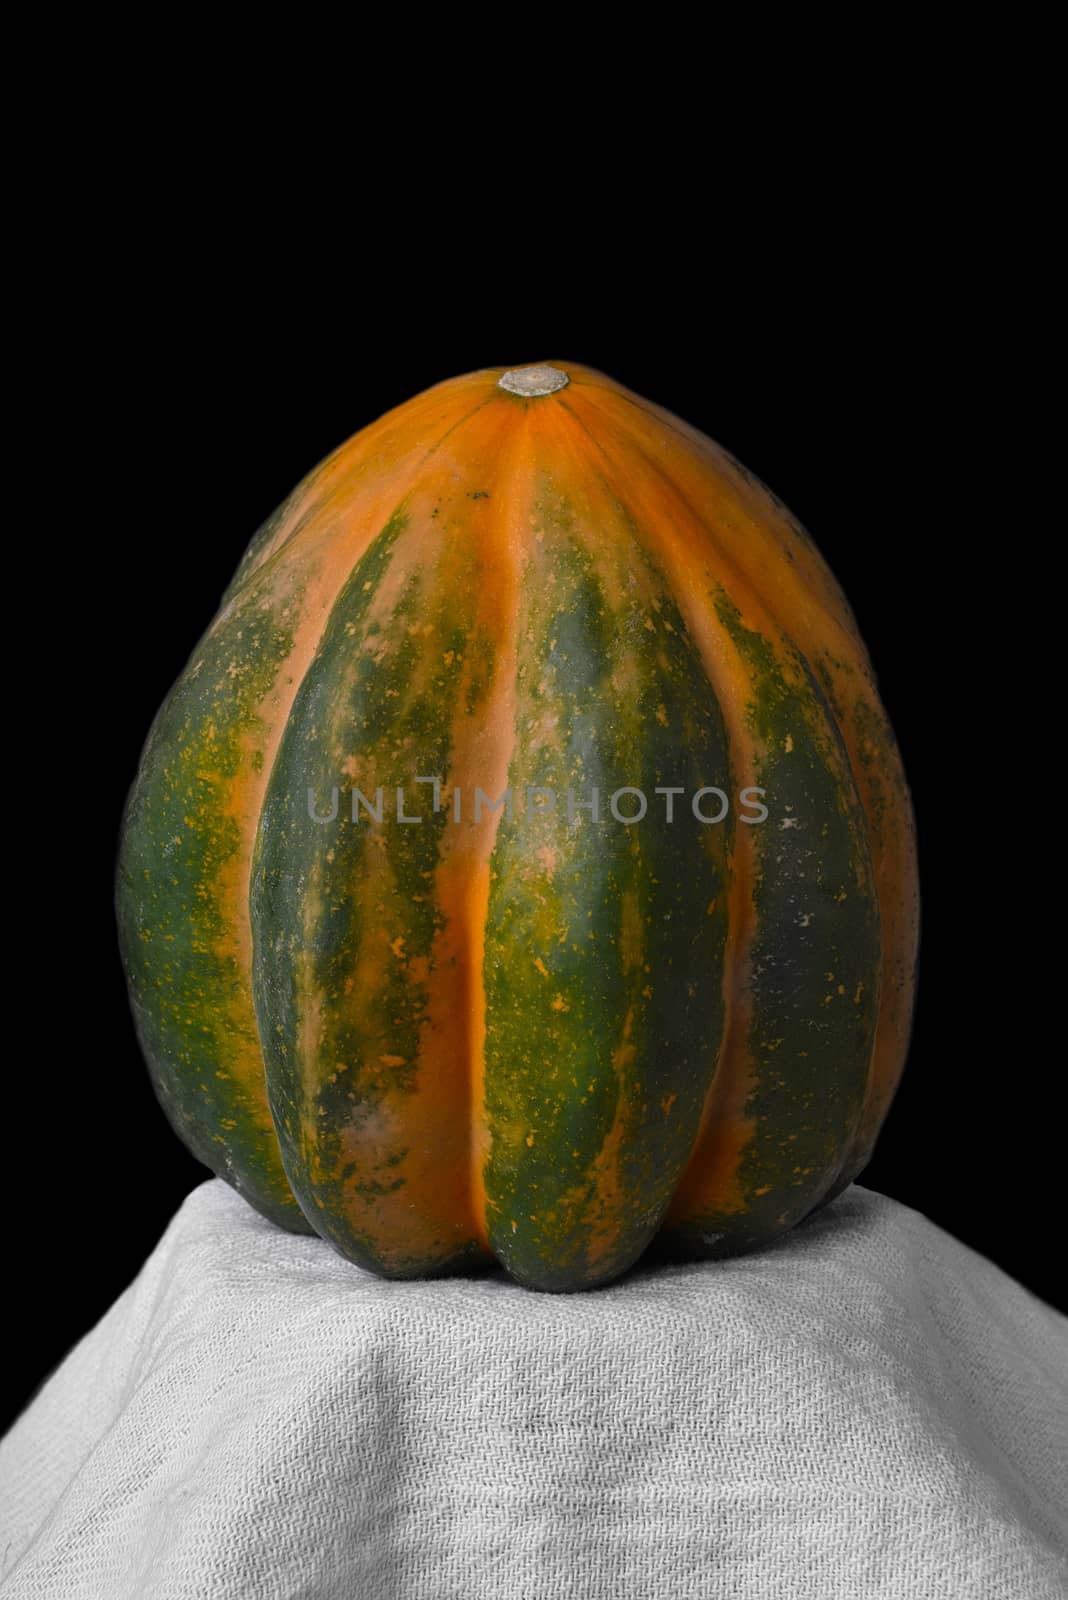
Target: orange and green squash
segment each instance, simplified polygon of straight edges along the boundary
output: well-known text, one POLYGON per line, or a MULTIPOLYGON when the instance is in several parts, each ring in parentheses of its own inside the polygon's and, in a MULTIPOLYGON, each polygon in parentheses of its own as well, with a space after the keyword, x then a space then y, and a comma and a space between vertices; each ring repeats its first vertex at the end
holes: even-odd
POLYGON ((912 816, 901 763, 850 608, 812 543, 786 508, 727 453, 684 422, 591 369, 570 363, 474 372, 431 388, 364 429, 311 472, 253 540, 215 617, 152 726, 124 817, 116 893, 122 953, 137 1031, 162 1105, 190 1150, 277 1224, 322 1235, 354 1262, 392 1278, 454 1273, 502 1264, 522 1284, 576 1290, 616 1278, 649 1247, 683 1258, 731 1255, 772 1241, 842 1189, 864 1168, 900 1077, 910 1024, 919 907, 912 816))

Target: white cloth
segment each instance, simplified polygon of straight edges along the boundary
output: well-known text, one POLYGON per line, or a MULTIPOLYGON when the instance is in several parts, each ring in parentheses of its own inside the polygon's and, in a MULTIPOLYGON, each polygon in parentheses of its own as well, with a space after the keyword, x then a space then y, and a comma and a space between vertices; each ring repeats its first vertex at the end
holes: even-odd
POLYGON ((645 1268, 605 1290, 565 1296, 530 1293, 505 1279, 385 1282, 345 1262, 323 1242, 278 1232, 216 1179, 191 1193, 133 1285, 73 1351, 0 1446, 3 1600, 217 1600, 424 1600, 691 1600, 1064 1600, 1068 1592, 1068 1322, 991 1264, 903 1205, 857 1186, 774 1248, 726 1263, 645 1268))

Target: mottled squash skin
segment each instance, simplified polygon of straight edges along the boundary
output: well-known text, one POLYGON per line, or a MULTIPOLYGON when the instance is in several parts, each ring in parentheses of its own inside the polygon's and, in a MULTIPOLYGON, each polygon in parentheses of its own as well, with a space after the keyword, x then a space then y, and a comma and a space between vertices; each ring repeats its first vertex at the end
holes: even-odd
POLYGON ((729 1255, 769 1243, 847 1185, 865 1165, 902 1071, 910 1022, 919 915, 912 813, 898 755, 850 609, 811 542, 784 507, 725 452, 685 423, 592 370, 558 362, 569 381, 554 392, 523 396, 500 386, 501 368, 439 384, 360 432, 313 471, 253 541, 219 611, 153 725, 124 819, 116 894, 121 944, 137 1030, 162 1104, 190 1150, 278 1224, 320 1234, 356 1263, 395 1278, 503 1267, 524 1285, 579 1290, 617 1277, 648 1247, 685 1259, 729 1255), (608 816, 607 797, 620 788, 681 790, 669 825, 660 799, 632 826, 608 816), (733 801, 721 824, 699 822, 689 797, 712 785, 733 801), (767 820, 747 823, 735 799, 747 787, 763 791, 767 820), (384 789, 383 822, 349 812, 353 788, 372 801, 384 789), (562 805, 569 786, 581 802, 600 789, 602 821, 562 805), (476 786, 493 802, 511 785, 515 810, 472 805, 476 786), (560 803, 522 806, 528 786, 553 791, 560 803), (397 821, 396 787, 419 822, 397 821))

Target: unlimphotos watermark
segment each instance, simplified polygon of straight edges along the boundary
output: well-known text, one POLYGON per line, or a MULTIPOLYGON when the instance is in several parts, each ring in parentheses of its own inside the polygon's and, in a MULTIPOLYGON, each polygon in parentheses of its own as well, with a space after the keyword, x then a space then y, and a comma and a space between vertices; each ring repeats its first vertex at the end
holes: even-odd
POLYGON ((652 791, 652 800, 643 788, 624 784, 607 793, 595 786, 580 792, 569 786, 563 794, 544 786, 507 787, 493 798, 482 786, 447 786, 439 776, 416 776, 411 782, 422 787, 422 800, 430 799, 430 811, 420 810, 405 786, 378 786, 371 797, 358 787, 349 788, 349 805, 342 811, 340 785, 333 785, 327 807, 311 785, 307 789, 307 814, 312 821, 325 826, 343 817, 362 825, 382 825, 387 819, 403 825, 421 825, 429 816, 443 814, 446 822, 478 824, 487 813, 502 813, 508 821, 536 819, 556 810, 572 826, 587 817, 595 824, 611 820, 628 828, 650 817, 668 824, 690 816, 702 825, 720 825, 733 811, 738 821, 752 826, 766 821, 770 812, 763 802, 766 790, 751 785, 740 789, 734 801, 724 788, 708 784, 691 791, 682 785, 657 785, 652 791))

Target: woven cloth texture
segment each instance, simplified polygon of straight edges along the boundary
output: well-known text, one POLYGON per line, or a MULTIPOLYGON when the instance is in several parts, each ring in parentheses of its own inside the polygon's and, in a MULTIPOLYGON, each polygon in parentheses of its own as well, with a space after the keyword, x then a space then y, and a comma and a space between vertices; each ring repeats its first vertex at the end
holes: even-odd
POLYGON ((0 1592, 6 1600, 209 1600, 240 1595, 255 1600, 587 1600, 884 1600, 1064 1600, 1068 1593, 1068 1321, 917 1212, 857 1185, 772 1249, 730 1262, 642 1267, 607 1289, 576 1295, 537 1295, 504 1277, 399 1283, 381 1280, 345 1262, 322 1242, 279 1232, 215 1179, 191 1193, 135 1281, 53 1375, 0 1445, 0 1592))

